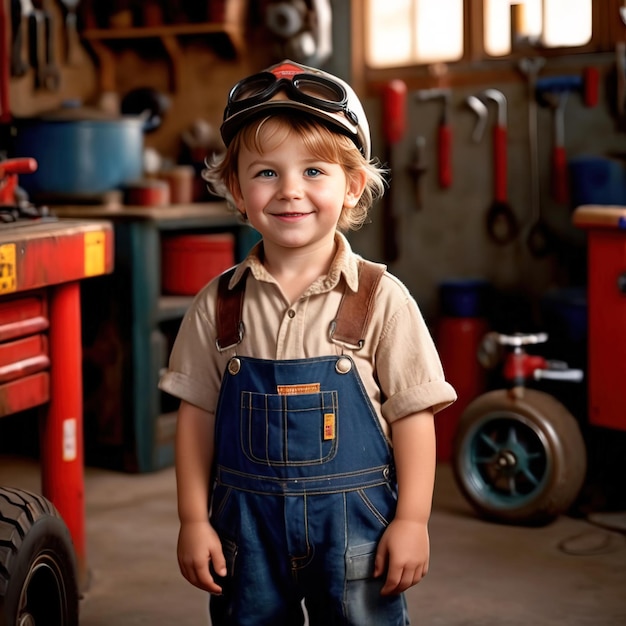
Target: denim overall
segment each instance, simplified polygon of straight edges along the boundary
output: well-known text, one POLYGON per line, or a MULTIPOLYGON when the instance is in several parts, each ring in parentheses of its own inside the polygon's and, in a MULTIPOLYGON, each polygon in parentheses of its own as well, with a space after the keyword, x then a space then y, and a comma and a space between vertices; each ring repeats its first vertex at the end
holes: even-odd
MULTIPOLYGON (((383 597, 379 594, 385 578, 372 578, 377 543, 395 512, 396 490, 391 451, 352 359, 346 355, 277 361, 235 356, 229 362, 224 375, 216 415, 214 483, 211 506, 211 521, 222 541, 229 573, 221 580, 224 595, 211 597, 212 626, 301 626, 304 622, 301 600, 305 602, 311 626, 404 626, 409 623, 404 596, 383 597)), ((332 328, 342 324, 339 313, 332 328)), ((348 324, 354 325, 354 317, 351 313, 348 324)), ((351 308, 363 311, 361 304, 351 308)))

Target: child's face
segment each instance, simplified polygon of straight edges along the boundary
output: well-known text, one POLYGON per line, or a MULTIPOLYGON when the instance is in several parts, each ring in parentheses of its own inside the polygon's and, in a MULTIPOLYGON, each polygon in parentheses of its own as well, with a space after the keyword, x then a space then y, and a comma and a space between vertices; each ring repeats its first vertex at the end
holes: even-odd
POLYGON ((263 236, 266 246, 273 245, 283 248, 304 248, 334 241, 335 230, 343 207, 354 207, 363 191, 364 181, 356 180, 348 181, 342 165, 327 162, 311 154, 297 134, 291 133, 276 146, 272 146, 262 154, 242 146, 238 160, 239 189, 234 190, 233 196, 239 210, 247 215, 249 221, 263 236))

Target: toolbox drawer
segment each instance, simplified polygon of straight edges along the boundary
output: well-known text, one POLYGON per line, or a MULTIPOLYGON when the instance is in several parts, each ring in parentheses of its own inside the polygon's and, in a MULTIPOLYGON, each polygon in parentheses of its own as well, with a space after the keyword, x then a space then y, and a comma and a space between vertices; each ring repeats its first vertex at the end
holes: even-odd
POLYGON ((44 293, 34 292, 26 296, 0 300, 0 417, 26 410, 45 403, 49 401, 49 376, 47 371, 50 365, 47 335, 43 334, 49 327, 46 298, 44 293))

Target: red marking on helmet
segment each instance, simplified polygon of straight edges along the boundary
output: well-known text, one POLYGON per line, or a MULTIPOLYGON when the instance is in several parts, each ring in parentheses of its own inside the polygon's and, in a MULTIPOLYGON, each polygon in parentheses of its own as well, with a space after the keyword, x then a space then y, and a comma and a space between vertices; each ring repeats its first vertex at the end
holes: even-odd
POLYGON ((302 68, 292 64, 283 64, 276 67, 270 71, 278 78, 291 78, 295 75, 300 74, 304 71, 302 68))

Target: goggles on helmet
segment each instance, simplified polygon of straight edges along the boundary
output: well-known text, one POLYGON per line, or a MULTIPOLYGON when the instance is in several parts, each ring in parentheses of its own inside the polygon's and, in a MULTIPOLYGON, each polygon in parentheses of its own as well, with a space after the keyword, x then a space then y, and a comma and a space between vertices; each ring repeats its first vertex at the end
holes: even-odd
POLYGON ((288 95, 290 100, 302 103, 321 110, 334 113, 342 112, 355 127, 358 123, 357 115, 348 109, 348 96, 343 86, 324 77, 305 73, 296 74, 289 78, 279 78, 268 70, 242 80, 231 89, 224 115, 224 119, 254 106, 271 100, 278 92, 283 91, 288 95))
POLYGON ((337 130, 351 137, 359 149, 369 157, 369 130, 360 103, 349 87, 345 86, 339 79, 335 80, 332 75, 288 61, 284 62, 269 69, 241 80, 230 91, 220 130, 225 143, 229 145, 235 135, 245 123, 254 117, 270 114, 270 110, 300 110, 312 115, 331 125, 337 130), (353 109, 357 107, 358 115, 353 109))

